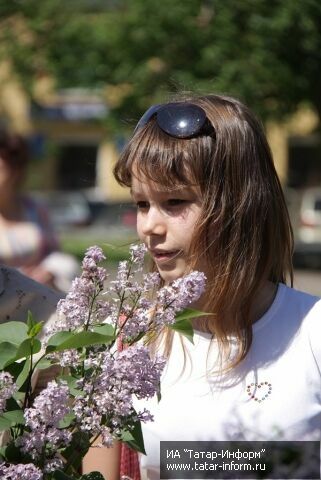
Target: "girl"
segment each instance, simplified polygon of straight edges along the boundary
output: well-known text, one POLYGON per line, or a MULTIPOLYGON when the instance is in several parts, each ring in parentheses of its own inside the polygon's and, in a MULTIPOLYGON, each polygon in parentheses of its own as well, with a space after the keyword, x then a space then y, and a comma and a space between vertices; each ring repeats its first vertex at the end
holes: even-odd
MULTIPOLYGON (((292 266, 293 236, 285 201, 262 126, 249 109, 236 99, 218 95, 181 98, 173 103, 153 106, 144 114, 115 167, 115 175, 118 182, 129 187, 138 210, 137 229, 139 237, 147 246, 155 266, 166 284, 193 269, 204 271, 207 277, 207 291, 195 307, 210 314, 194 321, 194 345, 167 330, 152 348, 163 352, 168 359, 161 385, 162 399, 145 402, 155 421, 142 426, 147 456, 140 456, 140 470, 144 477, 152 480, 160 478, 159 461, 160 441, 181 440, 300 440, 319 437, 321 426, 321 345, 321 303, 317 298, 285 286, 288 280, 292 286, 293 275, 292 266)), ((100 466, 108 480, 112 480, 110 464, 102 450, 98 455, 106 463, 100 466)), ((117 465, 120 446, 107 453, 117 465)), ((94 467, 89 458, 87 466, 87 471, 94 467)))

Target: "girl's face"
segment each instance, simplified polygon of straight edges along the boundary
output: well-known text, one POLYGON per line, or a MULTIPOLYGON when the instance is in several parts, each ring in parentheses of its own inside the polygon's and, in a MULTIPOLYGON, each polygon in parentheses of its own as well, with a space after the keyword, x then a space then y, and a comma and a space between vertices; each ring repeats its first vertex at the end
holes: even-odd
POLYGON ((167 190, 160 185, 142 178, 133 177, 131 192, 133 200, 137 206, 137 230, 140 240, 144 242, 157 266, 159 272, 166 284, 182 276, 188 272, 188 252, 196 223, 201 213, 201 204, 199 192, 194 188, 181 185, 167 190))

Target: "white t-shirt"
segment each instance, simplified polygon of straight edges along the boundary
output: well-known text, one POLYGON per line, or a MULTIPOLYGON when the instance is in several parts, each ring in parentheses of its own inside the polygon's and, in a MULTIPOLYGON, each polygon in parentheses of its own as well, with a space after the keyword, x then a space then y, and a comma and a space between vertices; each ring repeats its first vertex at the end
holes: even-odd
POLYGON ((217 355, 217 346, 207 333, 195 332, 194 345, 184 338, 187 355, 185 372, 181 375, 184 358, 179 335, 175 334, 172 351, 163 375, 161 385, 161 400, 158 404, 157 398, 147 401, 138 401, 136 407, 147 407, 154 416, 154 421, 142 425, 147 456, 140 456, 142 476, 149 479, 159 479, 160 441, 277 440, 320 440, 321 433, 321 299, 279 284, 275 299, 268 311, 253 326, 253 342, 247 356, 230 377, 220 378, 206 373, 217 355), (212 346, 208 355, 210 342, 212 346))

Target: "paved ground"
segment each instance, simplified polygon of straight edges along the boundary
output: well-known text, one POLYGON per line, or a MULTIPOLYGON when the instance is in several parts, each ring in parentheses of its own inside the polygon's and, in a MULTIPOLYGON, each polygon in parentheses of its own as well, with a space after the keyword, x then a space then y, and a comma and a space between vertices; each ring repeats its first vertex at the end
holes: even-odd
POLYGON ((321 270, 311 270, 305 269, 307 270, 295 270, 294 277, 294 284, 295 288, 296 288, 321 297, 321 270))

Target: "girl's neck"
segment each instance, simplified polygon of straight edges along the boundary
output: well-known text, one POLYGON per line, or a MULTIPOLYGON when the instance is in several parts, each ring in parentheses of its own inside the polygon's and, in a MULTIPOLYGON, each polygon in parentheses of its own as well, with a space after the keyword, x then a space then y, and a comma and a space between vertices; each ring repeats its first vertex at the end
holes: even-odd
POLYGON ((255 323, 262 318, 263 315, 268 311, 272 304, 275 298, 279 286, 267 280, 263 287, 258 291, 256 299, 253 305, 251 313, 252 319, 252 323, 255 323))
MULTIPOLYGON (((270 281, 266 281, 263 285, 258 291, 255 298, 250 314, 253 324, 260 320, 264 314, 268 311, 272 304, 275 298, 277 292, 278 286, 270 281)), ((193 320, 193 327, 198 330, 206 332, 210 331, 206 327, 206 317, 199 317, 193 320)), ((204 307, 204 302, 200 300, 191 307, 201 311, 207 311, 204 307)))

